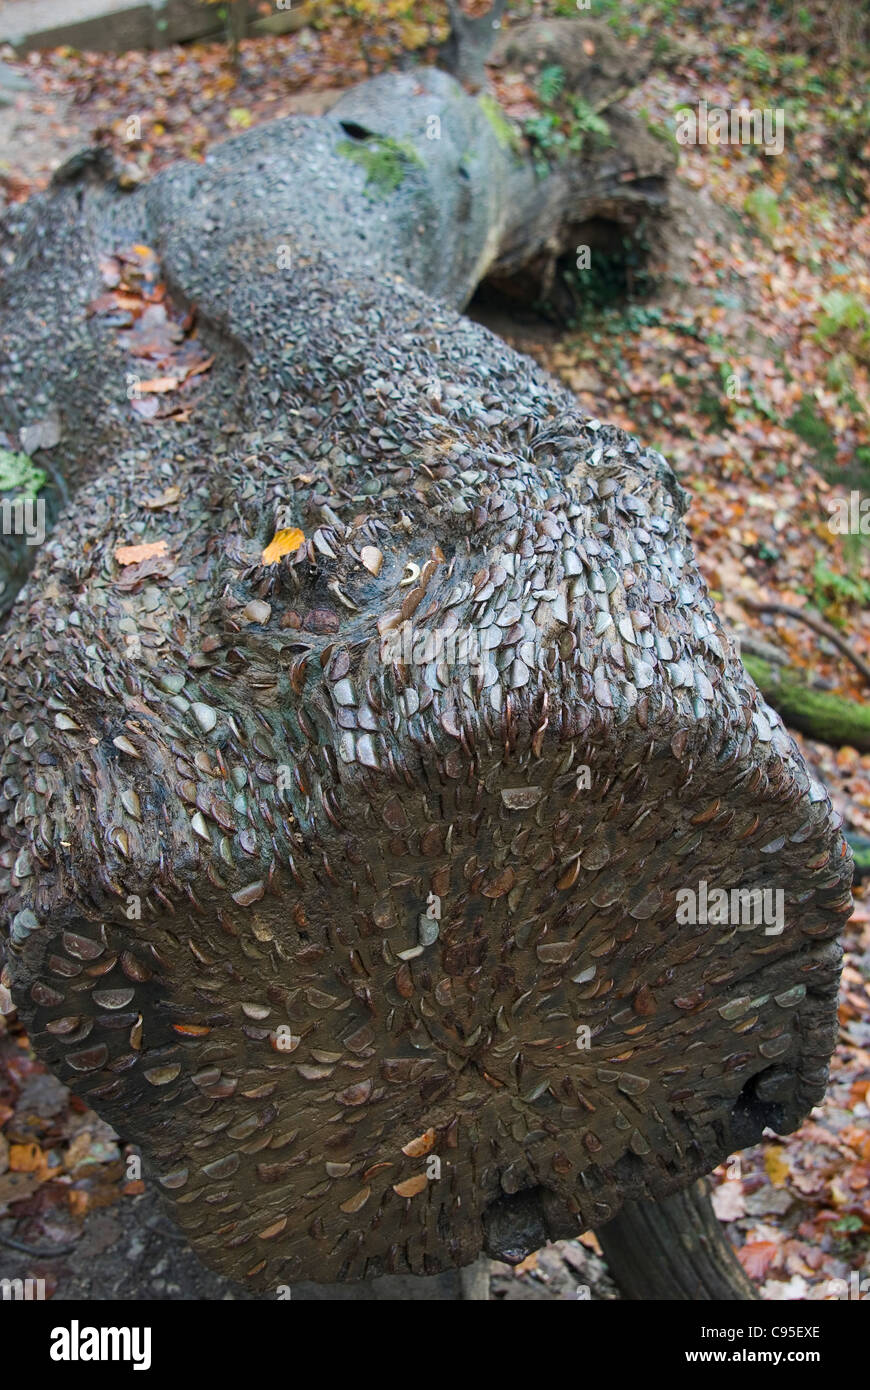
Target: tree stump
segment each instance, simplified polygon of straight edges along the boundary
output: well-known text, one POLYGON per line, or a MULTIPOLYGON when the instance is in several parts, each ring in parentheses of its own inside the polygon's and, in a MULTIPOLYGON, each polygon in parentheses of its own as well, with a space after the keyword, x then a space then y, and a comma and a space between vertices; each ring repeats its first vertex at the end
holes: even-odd
MULTIPOLYGON (((669 1198, 770 1127, 787 1132, 823 1094, 835 1032, 839 924, 850 909, 849 857, 827 797, 736 658, 697 570, 683 521, 686 499, 663 457, 620 430, 583 415, 568 391, 455 310, 508 245, 518 257, 517 189, 535 186, 529 163, 502 144, 489 114, 442 73, 380 78, 322 120, 290 119, 228 140, 201 165, 177 165, 130 194, 103 179, 78 178, 10 214, 0 336, 11 379, 5 424, 26 425, 49 395, 63 417, 62 455, 73 497, 10 613, 5 644, 2 897, 10 927, 7 972, 37 1051, 143 1154, 178 1223, 206 1262, 254 1290, 466 1267, 483 1252, 518 1261, 545 1240, 617 1222, 622 1204, 669 1198), (199 338, 216 360, 188 391, 189 418, 160 424, 134 416, 124 391, 131 363, 115 326, 87 307, 102 291, 100 260, 137 242, 154 248, 172 299, 196 308, 199 338), (783 929, 704 912, 681 920, 685 892, 781 892, 783 929), (276 560, 275 533, 293 527, 305 543, 276 560), (137 564, 120 565, 115 553, 131 543, 152 547, 137 564), (376 186, 382 156, 400 181, 376 186), (441 119, 441 141, 425 138, 430 116, 441 119)), ((567 168, 540 184, 539 204, 563 209, 547 236, 570 236, 577 216, 567 168)), ((631 186, 615 155, 586 205, 631 186)), ((538 255, 543 231, 536 219, 525 250, 538 255)))

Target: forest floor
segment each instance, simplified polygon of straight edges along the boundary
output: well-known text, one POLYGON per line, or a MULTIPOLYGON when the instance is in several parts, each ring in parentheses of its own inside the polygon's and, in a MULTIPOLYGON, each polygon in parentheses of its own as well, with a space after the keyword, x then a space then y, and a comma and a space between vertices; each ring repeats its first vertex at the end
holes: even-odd
MULTIPOLYGON (((698 233, 682 251, 687 283, 657 293, 655 248, 629 247, 634 279, 620 283, 626 248, 617 248, 590 281, 570 327, 473 304, 471 311, 567 382, 588 410, 624 426, 663 452, 692 496, 688 522, 701 569, 722 614, 735 630, 774 644, 824 688, 863 703, 866 681, 832 644, 800 621, 758 613, 752 603, 783 602, 833 623, 864 661, 870 660, 870 550, 865 534, 840 534, 830 524, 834 496, 870 495, 870 124, 865 102, 870 58, 849 30, 848 8, 840 5, 625 3, 597 0, 594 13, 649 59, 651 71, 626 104, 671 135, 681 105, 730 108, 742 101, 783 113, 787 133, 781 155, 747 145, 681 145, 677 186, 712 200, 734 226, 724 244, 698 233)), ((299 111, 317 114, 344 88, 392 65, 429 61, 444 30, 442 6, 350 0, 324 4, 318 25, 285 37, 247 41, 235 71, 223 43, 113 56, 59 50, 0 62, 0 207, 45 187, 55 166, 84 144, 109 143, 126 163, 131 183, 177 158, 202 158, 212 143, 254 123, 299 111)), ((242 1296, 203 1268, 161 1215, 127 1161, 134 1154, 35 1060, 19 1027, 0 1018, 0 1277, 44 1276, 57 1297, 221 1298, 242 1296)), ((846 928, 839 1040, 826 1099, 797 1131, 736 1155, 715 1174, 715 1206, 747 1271, 767 1299, 831 1298, 830 1280, 870 1276, 870 909, 859 885, 855 913, 846 928)), ((493 1267, 494 1298, 616 1298, 592 1234, 539 1251, 516 1270, 493 1267)), ((870 756, 795 737, 851 831, 870 836, 870 756)), ((520 125, 536 121, 542 97, 530 80, 498 93, 520 125)), ((577 13, 569 0, 511 5, 511 15, 577 13)))

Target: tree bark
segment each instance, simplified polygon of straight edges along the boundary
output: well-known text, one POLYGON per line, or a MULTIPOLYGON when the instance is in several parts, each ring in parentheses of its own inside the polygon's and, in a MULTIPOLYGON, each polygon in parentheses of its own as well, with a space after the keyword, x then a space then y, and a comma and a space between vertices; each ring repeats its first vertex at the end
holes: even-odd
POLYGON ((625 1202, 617 1217, 597 1232, 610 1272, 624 1297, 631 1300, 670 1301, 729 1301, 758 1299, 758 1292, 745 1274, 714 1213, 706 1181, 700 1180, 681 1192, 655 1202, 625 1202))
POLYGON ((10 616, 4 651, 0 878, 13 992, 37 1051, 144 1153, 146 1167, 202 1258, 252 1289, 447 1271, 495 1250, 516 1262, 546 1239, 604 1225, 624 1202, 666 1197, 772 1126, 787 1132, 823 1094, 835 1029, 839 922, 850 909, 848 859, 830 803, 735 658, 695 565, 683 522, 686 497, 660 454, 583 412, 562 386, 457 311, 492 267, 557 250, 589 208, 624 208, 637 168, 627 150, 586 166, 594 185, 578 213, 581 162, 539 178, 487 109, 440 72, 379 78, 318 121, 296 119, 252 130, 126 195, 103 180, 66 182, 9 217, 0 334, 11 386, 2 406, 7 429, 57 405, 72 500, 10 616), (99 309, 106 256, 150 246, 171 300, 188 307, 211 365, 184 386, 181 418, 144 420, 125 395, 138 360, 99 309), (785 886, 785 930, 677 916, 678 895, 706 880, 729 888, 785 886), (276 561, 271 542, 289 529, 305 540, 276 561))
POLYGON ((240 61, 240 46, 243 39, 247 36, 248 14, 248 0, 228 0, 227 15, 227 25, 230 39, 232 63, 234 67, 238 68, 240 61))

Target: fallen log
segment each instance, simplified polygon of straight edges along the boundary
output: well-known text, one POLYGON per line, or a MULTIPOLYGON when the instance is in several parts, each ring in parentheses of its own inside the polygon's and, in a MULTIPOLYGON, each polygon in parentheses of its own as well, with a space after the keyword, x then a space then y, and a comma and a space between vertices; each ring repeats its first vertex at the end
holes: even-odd
POLYGON ((769 663, 748 653, 744 658, 744 665, 768 702, 778 710, 786 725, 833 747, 851 746, 862 752, 870 752, 870 707, 815 688, 808 683, 805 673, 796 668, 769 663))
POLYGON ((11 215, 0 336, 11 379, 6 424, 27 425, 35 394, 51 389, 64 420, 63 457, 74 501, 44 546, 9 616, 5 648, 0 866, 11 988, 38 1052, 143 1154, 179 1225, 206 1261, 252 1288, 439 1272, 489 1253, 517 1262, 545 1240, 633 1218, 631 1203, 671 1198, 769 1126, 787 1132, 822 1096, 835 1035, 839 924, 850 909, 848 854, 828 798, 737 660, 696 568, 683 521, 686 499, 662 455, 582 412, 563 387, 456 311, 491 267, 553 249, 597 200, 631 184, 617 160, 578 214, 568 167, 542 183, 500 139, 489 112, 442 73, 378 78, 319 121, 294 119, 251 131, 127 194, 102 179, 75 178, 11 215), (183 418, 153 423, 130 410, 119 330, 87 308, 102 291, 100 262, 135 243, 153 247, 172 300, 196 308, 199 340, 215 361, 186 390, 183 418), (782 922, 678 915, 680 902, 706 886, 778 893, 782 922), (528 218, 533 188, 551 227, 528 218), (433 114, 442 140, 426 142, 433 114))

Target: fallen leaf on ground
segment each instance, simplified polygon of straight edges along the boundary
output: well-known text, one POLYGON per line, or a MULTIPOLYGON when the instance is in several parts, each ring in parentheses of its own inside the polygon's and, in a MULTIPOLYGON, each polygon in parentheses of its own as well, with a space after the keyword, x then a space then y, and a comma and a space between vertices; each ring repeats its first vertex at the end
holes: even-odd
POLYGON ((775 1261, 780 1252, 780 1247, 777 1243, 770 1241, 747 1243, 738 1252, 738 1257, 747 1275, 754 1279, 762 1279, 767 1271, 775 1261))
POLYGON ((10 1171, 0 1177, 0 1206, 19 1201, 32 1195, 35 1190, 40 1186, 42 1179, 34 1173, 26 1173, 10 1171))
POLYGON ((167 544, 165 540, 138 545, 120 546, 114 551, 114 558, 120 565, 125 566, 136 564, 142 561, 162 556, 167 553, 167 544))
POLYGON ((164 376, 166 377, 155 378, 144 381, 139 381, 136 386, 137 391, 141 393, 162 393, 176 389, 180 383, 180 379, 176 377, 164 376))
POLYGON ((738 1220, 746 1214, 746 1208, 742 1183, 738 1180, 731 1179, 723 1183, 713 1191, 711 1199, 715 1215, 719 1221, 726 1222, 738 1220))
POLYGON ((791 1169, 787 1154, 784 1148, 772 1146, 765 1150, 764 1159, 764 1167, 771 1182, 774 1187, 781 1187, 786 1181, 790 1175, 791 1169))
POLYGON ((143 502, 143 506, 150 510, 158 510, 172 505, 179 500, 181 493, 179 487, 173 486, 168 488, 162 493, 147 499, 143 502))

